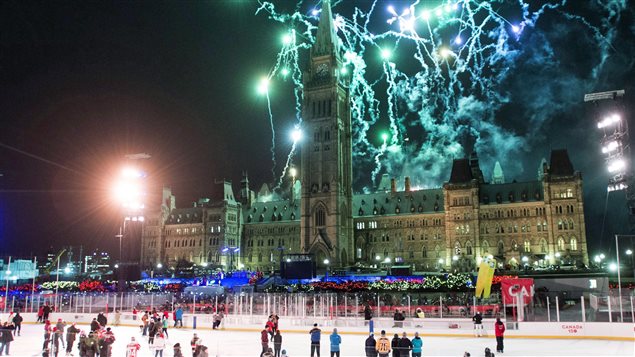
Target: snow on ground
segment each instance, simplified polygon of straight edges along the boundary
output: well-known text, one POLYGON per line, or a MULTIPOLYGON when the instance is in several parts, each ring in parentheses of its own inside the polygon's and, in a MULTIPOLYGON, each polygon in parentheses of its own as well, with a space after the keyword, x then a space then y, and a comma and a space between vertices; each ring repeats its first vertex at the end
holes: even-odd
MULTIPOLYGON (((631 341, 619 341, 556 339, 522 339, 506 338, 504 356, 635 356, 635 344, 631 341)), ((246 356, 257 357, 260 353, 260 333, 256 331, 241 331, 231 330, 232 326, 227 326, 225 330, 191 329, 169 329, 168 347, 164 352, 164 357, 172 357, 172 344, 180 343, 185 356, 190 357, 189 341, 195 332, 201 337, 204 345, 208 346, 211 356, 246 356)), ((424 343, 423 356, 462 356, 466 350, 474 356, 482 356, 486 346, 495 351, 495 341, 493 337, 485 338, 451 337, 423 337, 424 343)), ((11 356, 41 356, 41 347, 43 340, 43 325, 28 324, 23 326, 22 336, 16 336, 10 350, 11 356)), ((154 356, 154 352, 150 351, 146 338, 141 336, 139 328, 118 326, 112 327, 117 340, 113 346, 113 357, 125 357, 124 349, 131 337, 136 337, 142 344, 139 357, 154 356)), ((311 326, 306 327, 306 333, 284 333, 284 323, 281 327, 283 338, 283 347, 291 357, 308 356, 310 352, 308 332, 311 326)), ((339 328, 342 339, 342 357, 355 356, 364 356, 364 341, 366 336, 358 334, 346 334, 347 331, 360 331, 353 328, 339 328)), ((329 344, 328 336, 333 329, 324 327, 323 330, 321 352, 321 356, 329 356, 329 344)), ((396 331, 401 334, 402 330, 388 331, 390 339, 396 331)), ((409 337, 413 336, 414 330, 406 329, 409 337)), ((88 330, 88 325, 80 325, 81 329, 88 330)), ((77 348, 74 348, 74 355, 78 356, 77 348)), ((65 356, 64 351, 58 356, 65 356)), ((294 326, 293 330, 301 330, 294 326)))

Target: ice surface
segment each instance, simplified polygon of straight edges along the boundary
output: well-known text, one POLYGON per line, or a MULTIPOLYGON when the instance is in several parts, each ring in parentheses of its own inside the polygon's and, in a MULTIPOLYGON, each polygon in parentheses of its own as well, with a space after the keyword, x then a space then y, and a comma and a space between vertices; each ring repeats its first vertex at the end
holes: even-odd
MULTIPOLYGON (((619 341, 555 339, 525 339, 505 338, 505 356, 635 356, 635 344, 630 341, 619 341)), ((226 326, 226 330, 192 329, 169 329, 168 347, 164 352, 165 357, 173 356, 172 345, 179 342, 186 357, 191 356, 189 341, 195 331, 201 337, 204 345, 208 346, 211 356, 246 356, 257 357, 260 353, 260 333, 256 331, 236 331, 231 328, 240 329, 240 326, 226 326)), ((486 346, 495 351, 495 341, 493 337, 484 338, 452 337, 424 337, 423 356, 463 356, 464 351, 468 351, 474 356, 482 356, 486 346)), ((15 341, 11 343, 10 356, 41 356, 41 347, 43 340, 43 325, 23 325, 22 336, 15 336, 15 341)), ((139 356, 155 356, 150 350, 146 338, 142 337, 139 328, 115 326, 113 330, 117 339, 113 347, 113 357, 125 357, 124 347, 134 335, 142 344, 139 356)), ((291 357, 308 356, 310 352, 308 332, 312 326, 306 326, 306 333, 284 333, 284 320, 281 320, 281 329, 283 337, 283 347, 291 357)), ((341 357, 364 356, 364 345, 365 335, 351 334, 349 332, 362 332, 360 328, 339 328, 342 339, 341 357)), ((328 336, 333 329, 329 327, 323 327, 321 356, 329 356, 329 347, 328 336)), ((388 331, 390 339, 395 332, 402 334, 402 328, 388 331)), ((414 329, 405 329, 410 338, 414 335, 414 329)), ((88 330, 88 325, 81 325, 81 329, 88 330)), ((73 354, 78 357, 78 351, 74 347, 73 354)), ((301 327, 293 326, 293 330, 301 330, 301 327)), ((65 356, 65 352, 61 351, 59 356, 65 356)), ((419 329, 419 333, 425 333, 424 329, 419 329)))

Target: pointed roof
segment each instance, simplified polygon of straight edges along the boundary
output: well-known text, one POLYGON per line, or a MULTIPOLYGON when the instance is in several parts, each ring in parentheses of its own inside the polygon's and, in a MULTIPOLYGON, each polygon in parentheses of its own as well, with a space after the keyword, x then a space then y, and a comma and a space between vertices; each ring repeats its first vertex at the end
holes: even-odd
POLYGON ((472 174, 468 159, 454 159, 453 163, 449 183, 468 183, 474 178, 472 174))
POLYGON ((493 183, 497 184, 501 184, 505 183, 504 174, 501 166, 499 161, 496 161, 492 176, 492 179, 493 183))
POLYGON ((339 41, 336 34, 335 27, 332 15, 330 0, 323 0, 322 10, 320 16, 316 37, 316 41, 313 45, 313 56, 318 56, 332 54, 339 56, 338 45, 339 41))
POLYGON ((569 157, 568 153, 566 149, 557 149, 551 151, 549 174, 556 176, 574 176, 574 169, 569 157))

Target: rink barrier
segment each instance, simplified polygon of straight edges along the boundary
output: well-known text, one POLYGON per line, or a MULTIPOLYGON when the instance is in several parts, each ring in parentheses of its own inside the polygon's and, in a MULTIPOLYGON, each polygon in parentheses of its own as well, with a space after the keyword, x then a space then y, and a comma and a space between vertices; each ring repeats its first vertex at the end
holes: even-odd
MULTIPOLYGON (((582 340, 589 339, 615 341, 635 341, 635 323, 575 322, 518 322, 514 329, 508 329, 505 334, 505 338, 531 339, 577 339, 582 340)), ((472 320, 468 319, 441 319, 427 320, 411 319, 404 321, 404 327, 394 327, 394 320, 386 318, 373 318, 375 336, 383 329, 392 333, 403 331, 411 333, 418 331, 420 336, 435 337, 474 337, 472 320)), ((337 327, 340 334, 349 335, 368 335, 368 331, 364 329, 364 320, 360 318, 341 318, 335 319, 307 318, 303 319, 294 317, 288 318, 281 316, 281 332, 286 333, 307 334, 313 323, 318 323, 323 330, 337 327)), ((263 329, 267 316, 230 316, 223 319, 220 329, 229 331, 258 333, 263 329)), ((96 314, 57 313, 51 314, 50 319, 53 323, 60 318, 69 323, 76 323, 80 325, 89 325, 96 314)), ((191 329, 195 316, 197 321, 196 330, 212 330, 212 316, 184 314, 183 319, 184 328, 191 329)), ((119 325, 115 325, 114 313, 107 314, 109 326, 139 327, 142 323, 140 314, 134 319, 131 313, 121 315, 119 325)), ((484 330, 484 338, 494 338, 494 319, 483 319, 483 327, 489 327, 484 330)), ((36 324, 37 316, 33 313, 22 314, 25 324, 36 324)), ((7 321, 8 314, 0 314, 0 321, 7 321)), ((171 327, 173 322, 170 316, 171 327)))

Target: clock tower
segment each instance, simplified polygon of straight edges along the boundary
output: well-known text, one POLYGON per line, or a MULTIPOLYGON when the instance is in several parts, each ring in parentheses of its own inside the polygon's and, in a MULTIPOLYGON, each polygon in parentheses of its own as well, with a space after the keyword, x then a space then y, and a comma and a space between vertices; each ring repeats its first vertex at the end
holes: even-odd
POLYGON ((331 266, 348 266, 353 260, 352 179, 352 157, 350 99, 345 76, 341 73, 342 66, 339 43, 334 26, 329 0, 324 0, 317 31, 316 39, 311 49, 307 69, 304 74, 304 93, 302 115, 305 138, 301 148, 301 175, 302 189, 301 212, 301 248, 303 252, 314 254, 319 267, 323 264, 324 259, 329 259, 331 266))

